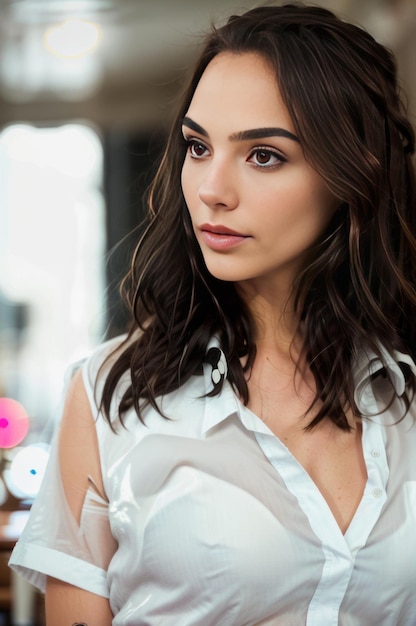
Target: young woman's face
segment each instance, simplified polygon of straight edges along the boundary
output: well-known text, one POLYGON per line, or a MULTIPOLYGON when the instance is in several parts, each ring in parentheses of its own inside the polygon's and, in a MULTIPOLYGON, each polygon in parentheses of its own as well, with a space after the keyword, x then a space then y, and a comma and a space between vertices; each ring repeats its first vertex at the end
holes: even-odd
POLYGON ((213 59, 202 76, 183 122, 183 132, 188 148, 182 171, 182 188, 197 240, 201 248, 208 271, 218 279, 235 282, 252 281, 292 282, 308 250, 324 230, 335 210, 336 202, 320 175, 306 162, 289 114, 283 103, 274 75, 264 60, 254 53, 235 54, 223 53, 213 59))

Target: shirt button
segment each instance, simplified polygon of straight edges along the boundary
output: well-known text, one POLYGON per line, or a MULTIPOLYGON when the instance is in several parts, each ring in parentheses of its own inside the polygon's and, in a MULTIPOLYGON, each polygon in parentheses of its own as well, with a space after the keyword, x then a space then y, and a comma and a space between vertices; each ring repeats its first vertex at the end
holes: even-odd
POLYGON ((220 382, 221 378, 221 374, 219 370, 220 369, 213 369, 212 372, 211 377, 212 381, 214 384, 218 384, 220 382))
POLYGON ((376 498, 380 498, 383 494, 383 489, 379 488, 374 488, 371 492, 372 496, 376 498))
POLYGON ((375 449, 371 451, 371 456, 375 458, 381 457, 380 456, 380 451, 375 449))

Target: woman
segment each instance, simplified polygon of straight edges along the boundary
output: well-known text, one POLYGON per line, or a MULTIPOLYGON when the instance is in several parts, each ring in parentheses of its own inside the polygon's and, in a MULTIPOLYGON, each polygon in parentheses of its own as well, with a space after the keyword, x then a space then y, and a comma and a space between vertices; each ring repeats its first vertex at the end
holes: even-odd
POLYGON ((99 347, 74 377, 67 399, 55 453, 28 526, 12 557, 12 565, 43 589, 45 575, 47 621, 54 626, 82 622, 89 626, 162 624, 215 626, 220 625, 413 626, 416 622, 416 459, 414 329, 416 303, 415 186, 411 158, 415 140, 398 95, 394 61, 390 53, 363 30, 343 22, 326 10, 295 5, 257 8, 231 20, 209 36, 182 103, 149 197, 150 219, 122 288, 133 318, 128 335, 99 347))

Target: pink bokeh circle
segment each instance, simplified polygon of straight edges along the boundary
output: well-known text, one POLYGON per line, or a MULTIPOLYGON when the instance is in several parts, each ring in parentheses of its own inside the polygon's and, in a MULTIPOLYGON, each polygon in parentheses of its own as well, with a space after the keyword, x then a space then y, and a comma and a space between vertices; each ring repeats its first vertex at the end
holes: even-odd
POLYGON ((11 398, 1 397, 0 400, 0 448, 11 448, 21 443, 27 434, 29 429, 29 417, 23 406, 17 401, 11 398))

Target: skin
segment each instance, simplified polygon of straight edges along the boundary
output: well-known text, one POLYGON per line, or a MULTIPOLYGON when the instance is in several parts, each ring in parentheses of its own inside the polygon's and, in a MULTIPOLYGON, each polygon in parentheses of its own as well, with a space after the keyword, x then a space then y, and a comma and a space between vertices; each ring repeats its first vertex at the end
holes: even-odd
MULTIPOLYGON (((93 477, 95 483, 103 491, 94 419, 90 409, 89 403, 80 371, 74 377, 67 394, 60 430, 60 458, 62 478, 68 504, 75 519, 79 522, 83 503, 88 485, 88 476, 93 477)), ((48 578, 45 599, 46 626, 67 626, 78 623, 90 626, 111 626, 113 616, 107 599, 53 578, 48 578)))
MULTIPOLYGON (((212 61, 201 78, 187 113, 183 131, 189 146, 182 173, 182 187, 197 239, 209 271, 220 279, 234 282, 248 305, 256 323, 257 355, 248 383, 250 396, 249 408, 258 414, 303 465, 326 499, 342 532, 346 531, 360 500, 366 480, 365 464, 362 456, 360 427, 352 421, 352 433, 343 433, 329 421, 324 421, 310 433, 304 430, 305 411, 314 393, 313 381, 306 367, 296 380, 293 355, 298 356, 302 339, 298 334, 298 321, 291 305, 292 284, 310 247, 324 230, 336 209, 336 203, 323 180, 305 159, 289 115, 282 101, 275 78, 265 61, 255 54, 220 54, 212 61), (239 233, 238 237, 225 233, 226 228, 239 233)), ((60 436, 61 471, 68 503, 75 518, 79 521, 89 476, 93 477, 95 483, 102 491, 95 426, 81 376, 76 374, 66 402, 60 436)), ((48 626, 66 626, 77 623, 92 626, 111 626, 112 615, 108 600, 54 579, 48 579, 46 595, 46 618, 48 626)))
POLYGON ((308 410, 315 395, 315 382, 302 357, 302 330, 292 304, 292 286, 311 247, 324 231, 337 208, 337 203, 323 179, 306 160, 290 116, 283 102, 274 73, 265 60, 256 53, 221 53, 211 61, 201 78, 185 117, 182 129, 188 148, 182 171, 182 188, 197 240, 209 272, 221 280, 233 282, 250 310, 255 324, 257 355, 247 381, 250 399, 248 405, 285 444, 310 475, 324 496, 342 532, 346 531, 361 499, 367 477, 362 451, 360 425, 350 415, 351 433, 344 433, 329 420, 324 420, 312 431, 304 430, 314 414, 308 410), (301 368, 297 369, 295 364, 299 358, 301 368))
POLYGON ((288 112, 282 100, 274 75, 259 55, 222 53, 209 64, 198 85, 184 121, 183 132, 189 146, 182 172, 182 188, 195 233, 209 271, 219 279, 239 283, 245 291, 254 293, 265 290, 286 297, 307 251, 326 227, 337 205, 325 182, 306 160, 288 112), (218 233, 222 226, 241 233, 244 237, 237 245, 221 250, 213 249, 203 225, 213 225, 218 233))

